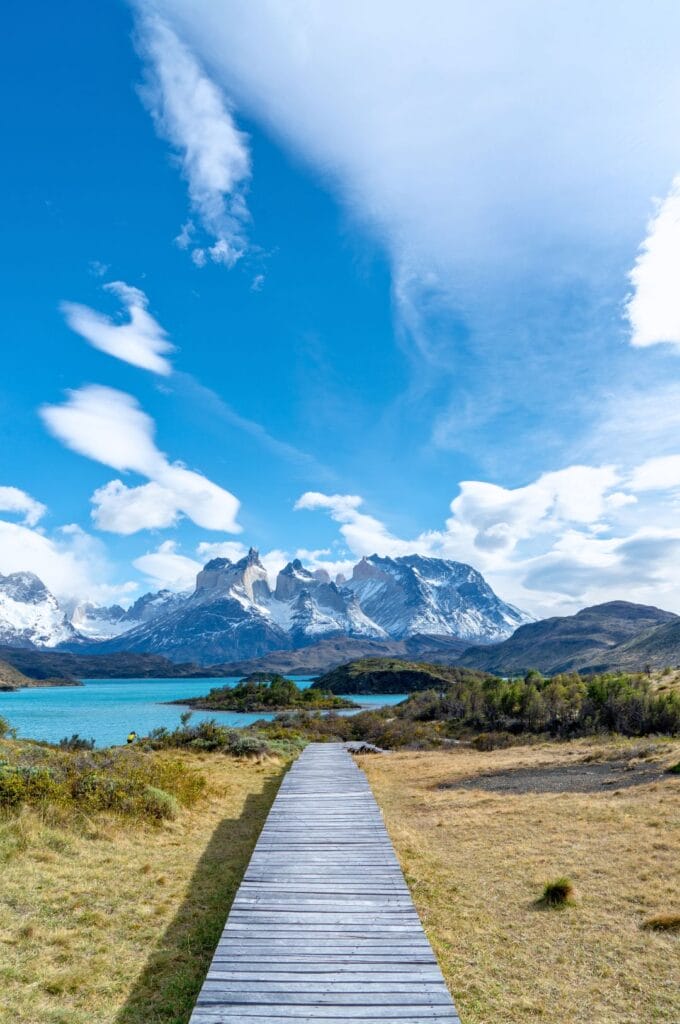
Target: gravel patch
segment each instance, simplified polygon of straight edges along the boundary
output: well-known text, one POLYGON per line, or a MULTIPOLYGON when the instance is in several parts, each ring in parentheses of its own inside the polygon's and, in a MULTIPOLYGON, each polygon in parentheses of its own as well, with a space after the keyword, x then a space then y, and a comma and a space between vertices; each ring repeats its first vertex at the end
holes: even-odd
POLYGON ((530 768, 520 768, 473 776, 437 785, 439 789, 471 789, 516 794, 569 792, 574 793, 589 793, 628 788, 665 779, 671 781, 662 765, 645 763, 632 764, 625 759, 603 763, 582 763, 530 768))

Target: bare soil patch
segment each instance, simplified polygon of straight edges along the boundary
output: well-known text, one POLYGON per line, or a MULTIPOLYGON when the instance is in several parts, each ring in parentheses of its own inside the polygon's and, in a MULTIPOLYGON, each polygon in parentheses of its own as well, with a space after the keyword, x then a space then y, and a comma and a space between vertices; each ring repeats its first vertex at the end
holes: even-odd
POLYGON ((631 763, 627 758, 603 763, 568 763, 527 768, 519 768, 475 775, 449 782, 439 783, 437 789, 471 789, 513 794, 566 793, 597 793, 605 789, 616 790, 671 779, 662 765, 646 763, 631 763))

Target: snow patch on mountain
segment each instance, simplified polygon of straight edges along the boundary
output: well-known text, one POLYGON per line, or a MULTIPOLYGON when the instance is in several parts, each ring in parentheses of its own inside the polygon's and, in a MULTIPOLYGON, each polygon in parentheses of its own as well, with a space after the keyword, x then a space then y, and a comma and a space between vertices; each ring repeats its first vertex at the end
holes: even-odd
POLYGON ((357 563, 349 580, 339 577, 334 583, 325 571, 310 571, 296 559, 280 571, 273 591, 256 550, 251 549, 243 559, 214 558, 198 573, 195 590, 189 595, 163 591, 142 596, 128 609, 80 604, 69 619, 38 578, 27 572, 0 578, 0 642, 45 646, 66 645, 79 648, 96 644, 97 651, 122 650, 163 653, 176 659, 213 661, 251 658, 277 650, 288 650, 336 636, 360 639, 401 640, 423 635, 458 638, 473 643, 489 643, 505 639, 520 625, 531 620, 519 610, 499 599, 478 571, 463 563, 416 555, 393 558, 374 555, 357 563))
POLYGON ((0 575, 0 643, 15 646, 35 646, 51 647, 73 639, 75 632, 59 603, 38 577, 29 572, 18 572, 6 576, 0 575))

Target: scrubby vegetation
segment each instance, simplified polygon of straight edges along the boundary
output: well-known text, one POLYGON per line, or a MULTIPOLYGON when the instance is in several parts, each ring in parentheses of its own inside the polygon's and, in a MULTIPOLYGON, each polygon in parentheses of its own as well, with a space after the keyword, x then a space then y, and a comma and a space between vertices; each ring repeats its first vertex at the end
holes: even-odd
POLYGON ((246 729, 231 729, 218 724, 214 719, 194 724, 190 723, 191 713, 187 713, 181 716, 181 724, 173 730, 162 727, 155 729, 141 743, 153 750, 160 750, 172 748, 186 748, 194 751, 219 752, 236 756, 261 756, 271 752, 270 746, 257 734, 246 729))
POLYGON ((260 723, 259 728, 264 735, 280 737, 297 732, 312 740, 359 740, 394 749, 410 747, 423 749, 445 745, 459 739, 471 740, 478 749, 494 749, 512 745, 529 736, 564 739, 601 733, 614 733, 633 737, 653 734, 674 735, 680 733, 680 693, 674 690, 658 692, 644 675, 609 674, 587 677, 575 673, 546 678, 532 670, 522 679, 508 680, 466 672, 453 681, 442 681, 438 688, 413 693, 402 703, 349 716, 294 714, 279 716, 274 724, 260 723))
POLYGON ((506 731, 512 733, 538 733, 558 737, 577 736, 600 732, 610 732, 630 736, 639 736, 656 733, 673 734, 680 732, 680 695, 674 692, 656 694, 645 676, 618 674, 584 677, 574 673, 546 679, 532 670, 523 679, 505 680, 492 677, 484 680, 454 683, 443 693, 427 692, 414 695, 399 709, 399 713, 419 721, 445 721, 456 726, 483 731, 506 731))
POLYGON ((298 708, 321 709, 343 709, 357 707, 353 702, 339 697, 324 689, 316 688, 301 689, 295 682, 278 674, 253 674, 235 686, 214 688, 204 697, 186 699, 171 702, 206 710, 221 710, 243 712, 267 712, 298 708))
POLYGON ((68 746, 58 747, 30 742, 6 742, 0 746, 0 811, 15 812, 26 806, 43 811, 60 810, 68 815, 76 812, 86 815, 104 812, 153 822, 175 817, 180 805, 191 806, 203 793, 206 780, 179 760, 137 749, 115 748, 99 751, 68 746))

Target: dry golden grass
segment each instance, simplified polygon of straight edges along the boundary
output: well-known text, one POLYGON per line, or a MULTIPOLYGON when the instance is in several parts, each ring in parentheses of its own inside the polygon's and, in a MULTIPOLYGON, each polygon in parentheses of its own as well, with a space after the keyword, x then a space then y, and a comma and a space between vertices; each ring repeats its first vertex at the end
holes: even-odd
MULTIPOLYGON (((360 758, 379 802, 420 914, 465 1024, 518 1024, 522 1022, 609 1024, 680 1023, 680 940, 677 933, 642 927, 648 917, 680 913, 678 857, 680 846, 680 779, 671 775, 651 784, 595 793, 510 794, 437 787, 470 775, 506 769, 573 762, 595 752, 607 756, 636 744, 579 741, 484 752, 458 748, 451 752, 398 753, 360 758), (540 909, 536 904, 546 882, 564 874, 574 883, 573 905, 558 910, 540 909)), ((679 761, 680 745, 676 740, 661 750, 665 765, 679 761)))
POLYGON ((674 669, 668 668, 664 670, 656 670, 651 673, 650 680, 655 691, 662 693, 671 692, 671 691, 680 692, 680 669, 674 669))
POLYGON ((280 764, 245 762, 219 755, 182 755, 189 764, 207 773, 210 794, 191 810, 182 810, 177 819, 155 827, 103 817, 76 825, 71 821, 48 821, 27 810, 18 817, 0 818, 0 1021, 20 1024, 176 1024, 187 1021, 232 900, 284 770, 280 764))

